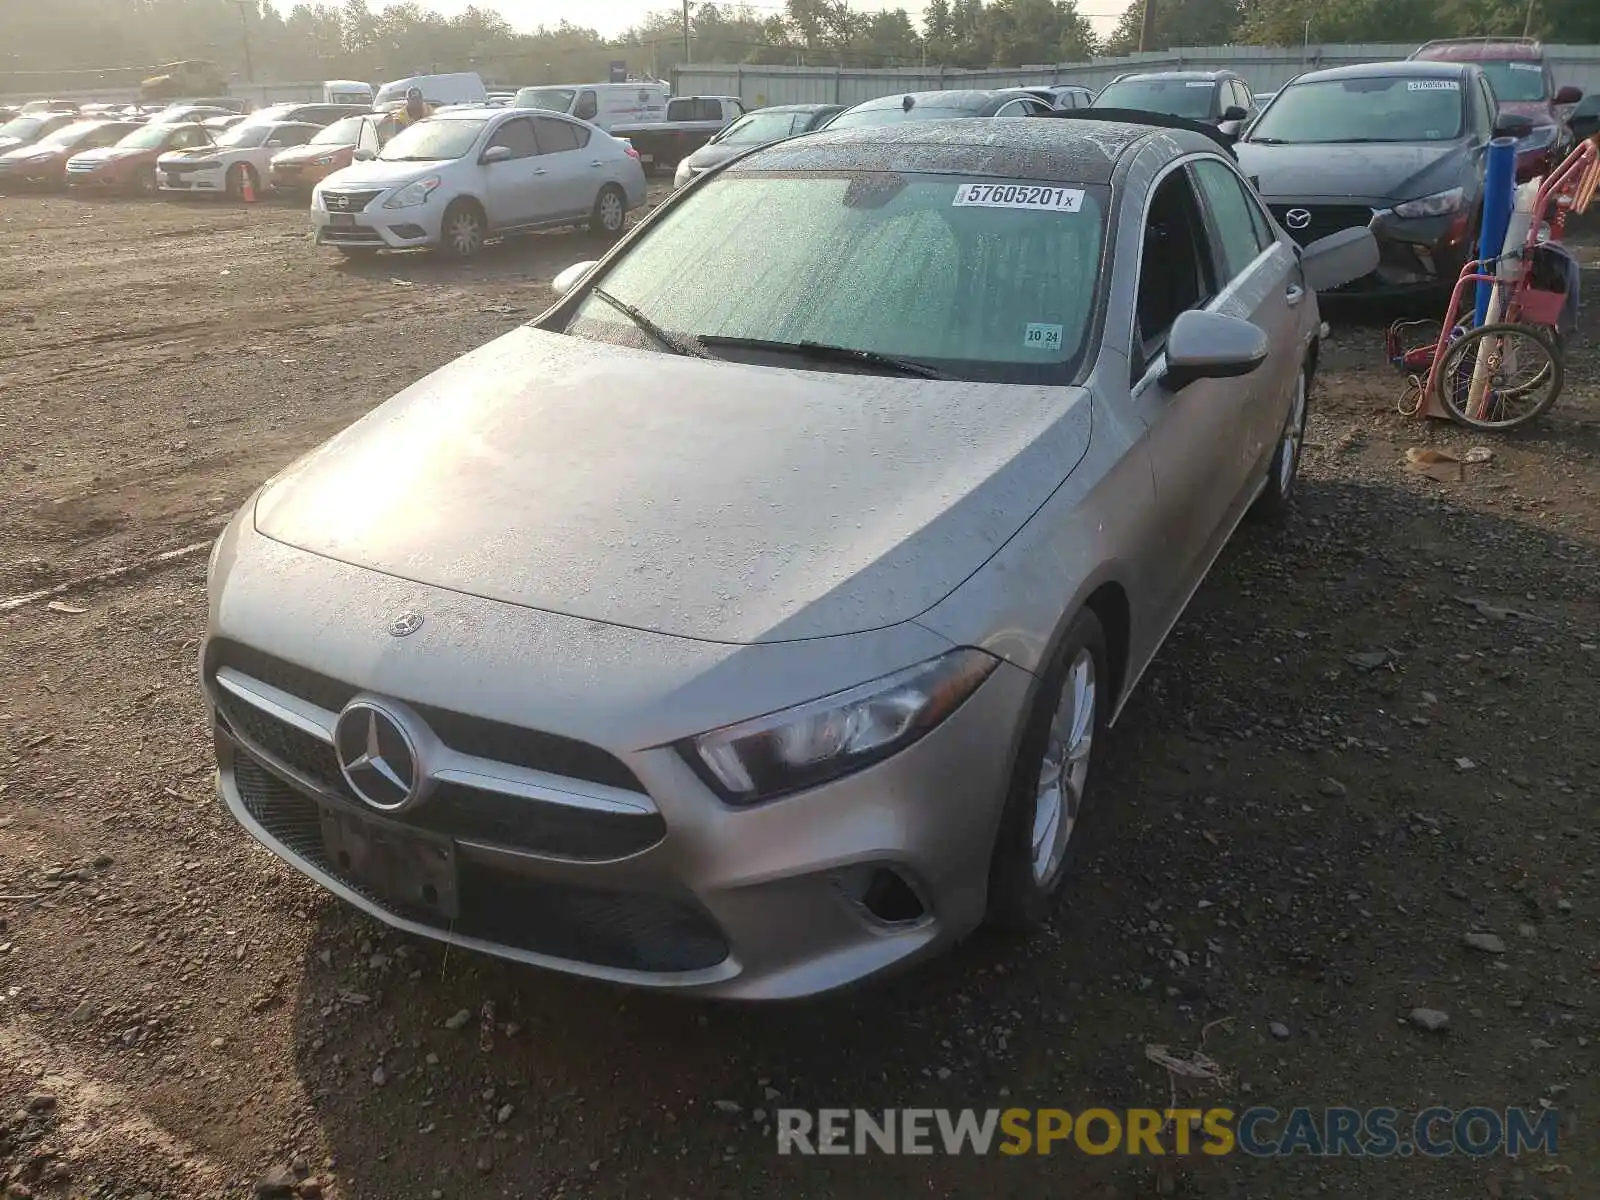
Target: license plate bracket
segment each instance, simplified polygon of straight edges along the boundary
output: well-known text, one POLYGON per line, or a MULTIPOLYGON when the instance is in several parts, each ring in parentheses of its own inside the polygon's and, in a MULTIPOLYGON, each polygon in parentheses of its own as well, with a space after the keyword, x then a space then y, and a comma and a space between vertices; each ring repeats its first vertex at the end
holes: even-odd
POLYGON ((336 872, 374 891, 379 897, 412 909, 420 909, 449 921, 459 917, 460 908, 455 847, 452 840, 391 823, 356 816, 330 806, 320 806, 323 845, 336 872))
POLYGON ((353 214, 341 213, 335 213, 330 215, 330 222, 332 226, 339 228, 353 228, 355 225, 355 218, 353 214))

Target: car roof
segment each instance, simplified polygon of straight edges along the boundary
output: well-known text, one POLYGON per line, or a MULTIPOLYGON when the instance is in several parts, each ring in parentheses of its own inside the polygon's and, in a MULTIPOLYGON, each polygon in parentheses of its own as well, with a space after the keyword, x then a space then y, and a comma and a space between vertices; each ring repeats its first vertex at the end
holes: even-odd
POLYGON ((1080 121, 1039 118, 1014 120, 952 119, 828 130, 764 147, 736 160, 730 171, 808 170, 892 170, 1003 176, 1010 178, 1096 184, 1109 183, 1117 161, 1128 148, 1149 137, 1167 137, 1175 155, 1197 151, 1221 152, 1217 143, 1197 132, 1129 121, 1080 121))
POLYGON ((761 113, 796 112, 813 113, 843 106, 827 103, 794 103, 796 104, 774 105, 752 109, 745 115, 757 115, 761 113))
POLYGON ((1419 60, 1401 60, 1353 65, 1308 72, 1297 77, 1292 83, 1316 82, 1349 79, 1424 77, 1451 78, 1459 79, 1472 69, 1471 63, 1419 60))
POLYGON ((1157 79, 1175 79, 1217 81, 1240 78, 1235 71, 1224 70, 1167 70, 1129 73, 1119 77, 1114 82, 1143 81, 1157 79))
POLYGON ((1438 61, 1471 62, 1499 60, 1504 61, 1543 61, 1543 45, 1535 39, 1524 39, 1500 36, 1444 39, 1436 39, 1425 44, 1411 55, 1410 61, 1438 61))
POLYGON ((1020 88, 998 89, 957 89, 898 93, 875 98, 855 105, 853 109, 862 111, 901 107, 908 97, 913 100, 913 105, 931 108, 969 110, 977 109, 1003 95, 1025 95, 1027 90, 1020 88))

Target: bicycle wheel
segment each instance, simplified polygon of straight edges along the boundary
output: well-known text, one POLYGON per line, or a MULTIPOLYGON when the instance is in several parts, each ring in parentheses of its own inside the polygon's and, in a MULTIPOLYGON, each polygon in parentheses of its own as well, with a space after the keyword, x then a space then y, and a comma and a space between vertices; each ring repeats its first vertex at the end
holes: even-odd
POLYGON ((1474 329, 1450 345, 1434 376, 1435 397, 1456 421, 1471 428, 1488 430, 1507 429, 1522 425, 1546 411, 1556 401, 1564 381, 1560 354, 1550 337, 1536 326, 1494 323, 1474 329), (1474 398, 1472 385, 1475 374, 1481 375, 1482 393, 1474 398))

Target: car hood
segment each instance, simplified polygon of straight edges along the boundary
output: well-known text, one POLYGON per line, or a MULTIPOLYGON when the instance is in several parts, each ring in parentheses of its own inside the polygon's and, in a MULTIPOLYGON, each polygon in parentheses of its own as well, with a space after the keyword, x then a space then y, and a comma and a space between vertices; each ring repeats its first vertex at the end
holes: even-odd
POLYGON ((1091 401, 1083 389, 979 384, 751 366, 638 351, 525 328, 512 332, 418 382, 296 464, 262 490, 253 515, 259 533, 313 553, 404 579, 536 609, 672 635, 730 643, 777 642, 866 631, 910 619, 944 598, 1000 548, 1060 485, 1088 448, 1091 401))
POLYGON ((321 186, 326 189, 359 188, 366 190, 383 190, 404 185, 437 173, 450 163, 445 161, 415 163, 374 161, 353 163, 325 178, 321 186))
POLYGON ((1411 199, 1453 185, 1453 181, 1430 187, 1434 178, 1458 173, 1468 160, 1466 143, 1346 144, 1272 145, 1244 142, 1236 146, 1241 172, 1254 179, 1264 199, 1298 200, 1344 198, 1376 202, 1411 199))
POLYGON ((348 155, 354 147, 347 145, 324 144, 318 145, 307 144, 280 150, 272 156, 272 163, 303 163, 327 156, 348 155))
POLYGON ((47 149, 37 144, 29 144, 19 145, 10 139, 0 139, 0 162, 24 162, 39 158, 57 157, 66 152, 53 149, 47 149))
POLYGON ((12 136, 0 137, 0 153, 4 153, 12 151, 19 148, 30 146, 32 143, 25 139, 12 136))
POLYGON ((105 164, 128 158, 150 153, 149 151, 131 148, 103 147, 85 151, 72 156, 74 161, 82 163, 105 164))
POLYGON ((173 150, 162 153, 157 162, 170 163, 201 160, 199 161, 222 159, 229 152, 217 146, 202 146, 173 150))
POLYGON ((689 157, 689 164, 692 171, 699 172, 704 171, 716 166, 753 147, 749 144, 739 145, 707 144, 694 151, 689 157))

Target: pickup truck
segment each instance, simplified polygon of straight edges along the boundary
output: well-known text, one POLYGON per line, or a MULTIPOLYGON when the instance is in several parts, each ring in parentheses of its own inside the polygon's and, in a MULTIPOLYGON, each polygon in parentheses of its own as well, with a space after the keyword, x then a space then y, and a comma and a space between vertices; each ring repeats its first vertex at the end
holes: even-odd
POLYGON ((729 123, 745 115, 747 110, 739 98, 730 96, 689 96, 668 99, 663 120, 621 123, 612 126, 609 132, 632 143, 647 170, 673 171, 680 161, 708 142, 729 123))

